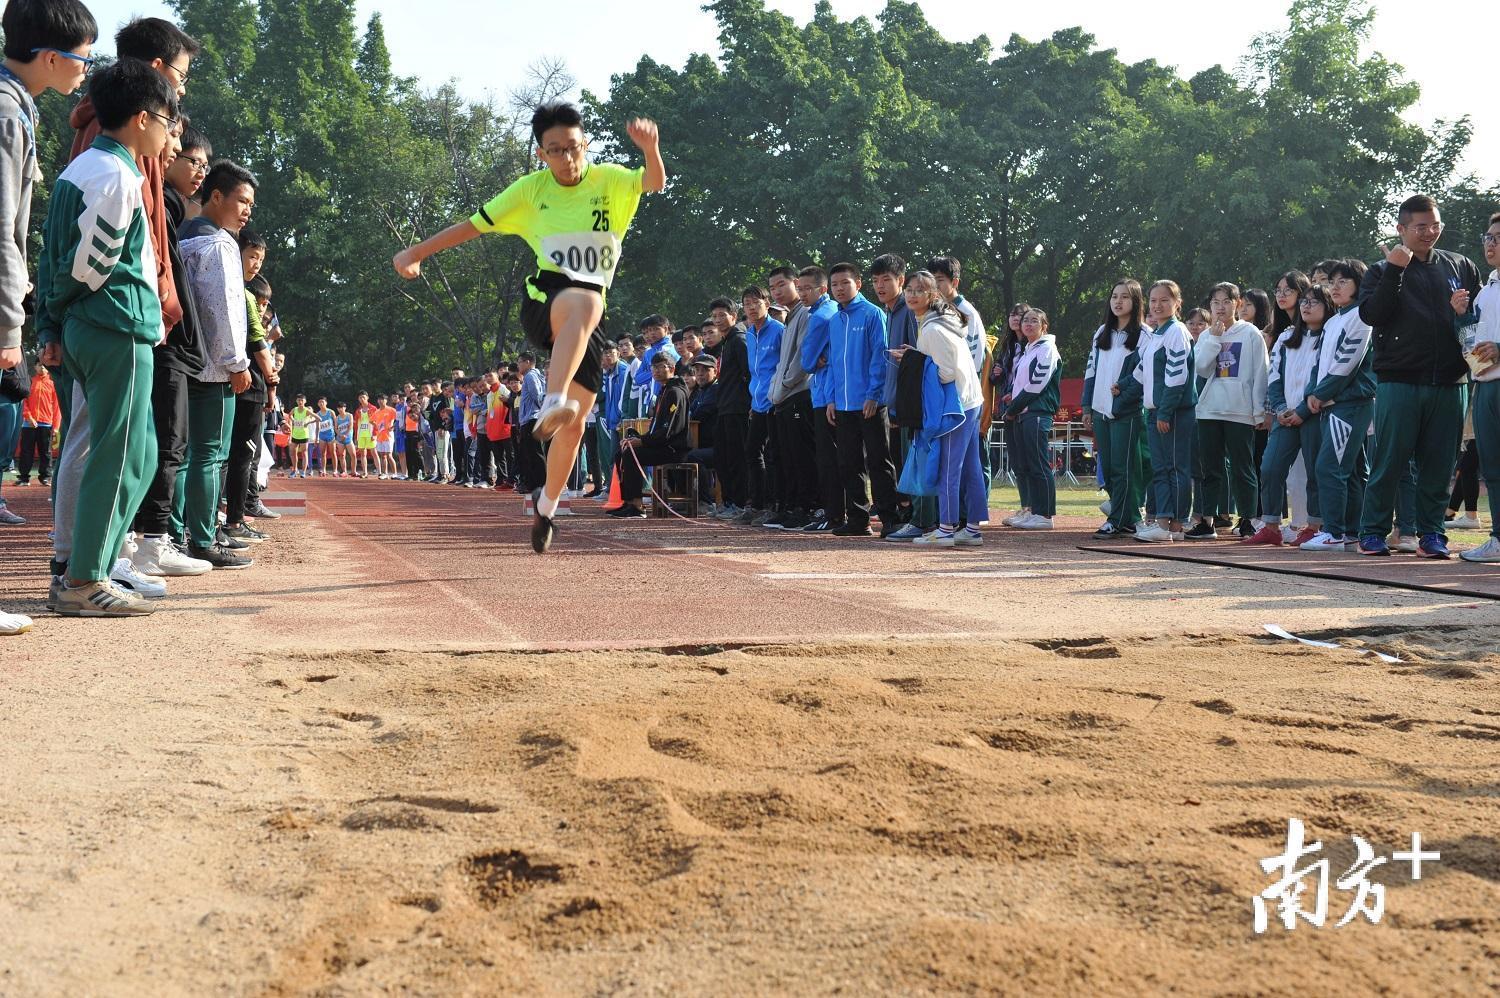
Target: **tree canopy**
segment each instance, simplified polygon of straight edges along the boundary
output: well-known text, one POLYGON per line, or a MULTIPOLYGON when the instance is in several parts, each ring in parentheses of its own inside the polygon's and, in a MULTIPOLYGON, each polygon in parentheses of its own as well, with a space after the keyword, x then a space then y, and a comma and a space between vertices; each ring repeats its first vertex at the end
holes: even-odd
MULTIPOLYGON (((1080 27, 1039 39, 948 41, 927 21, 917 3, 891 0, 877 19, 840 20, 825 1, 803 25, 755 0, 713 0, 720 51, 671 67, 646 56, 581 101, 596 157, 628 163, 639 156, 623 135, 628 118, 644 113, 660 122, 670 182, 639 213, 605 316, 610 332, 633 330, 640 316, 660 311, 683 323, 705 315, 709 299, 761 280, 772 265, 851 261, 866 266, 877 252, 897 252, 914 264, 941 253, 961 259, 964 291, 993 323, 1018 299, 1047 308, 1065 354, 1080 355, 1116 276, 1173 277, 1194 300, 1220 279, 1264 287, 1279 271, 1330 256, 1371 255, 1406 193, 1436 192, 1450 226, 1443 245, 1468 252, 1500 194, 1454 172, 1471 133, 1467 119, 1416 124, 1406 119, 1419 87, 1366 45, 1374 12, 1365 0, 1295 0, 1282 27, 1258 37, 1239 67, 1213 67, 1187 79, 1153 60, 1127 65, 1080 27)), ((389 263, 398 247, 460 219, 537 164, 526 125, 531 105, 574 88, 564 65, 538 65, 507 102, 465 100, 452 81, 430 89, 394 74, 379 14, 358 25, 355 0, 170 0, 184 28, 203 43, 184 106, 219 155, 245 163, 261 182, 253 226, 271 242, 266 270, 285 329, 290 388, 331 394, 490 363, 518 351, 521 285, 535 263, 520 239, 485 238, 429 261, 419 282, 398 280, 389 263)), ((53 178, 67 157, 69 101, 43 99, 43 157, 53 178)))

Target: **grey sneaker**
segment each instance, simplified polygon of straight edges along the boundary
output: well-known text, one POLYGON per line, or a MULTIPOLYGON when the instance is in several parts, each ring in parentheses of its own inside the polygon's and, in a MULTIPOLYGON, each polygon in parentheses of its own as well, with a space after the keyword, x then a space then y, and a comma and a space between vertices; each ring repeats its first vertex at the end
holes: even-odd
POLYGON ((105 581, 94 581, 77 588, 63 586, 53 610, 60 615, 79 617, 128 617, 149 615, 155 608, 145 600, 126 595, 112 583, 105 581))
POLYGON ((733 524, 746 526, 753 525, 758 518, 762 515, 761 512, 753 507, 745 507, 738 516, 732 520, 733 524))
POLYGON ((755 518, 750 525, 760 527, 765 527, 769 522, 778 517, 778 514, 773 510, 767 510, 755 518))
POLYGON ((13 512, 5 505, 0 505, 0 524, 11 525, 23 525, 27 523, 26 519, 13 512))
POLYGON ((715 518, 724 521, 731 521, 740 516, 744 512, 741 508, 731 503, 726 503, 715 514, 715 518))

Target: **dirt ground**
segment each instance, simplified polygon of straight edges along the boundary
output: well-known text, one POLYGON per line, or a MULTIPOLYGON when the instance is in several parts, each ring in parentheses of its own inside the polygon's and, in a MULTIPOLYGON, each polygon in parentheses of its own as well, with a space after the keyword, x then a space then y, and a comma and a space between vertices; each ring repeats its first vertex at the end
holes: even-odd
MULTIPOLYGON (((918 552, 885 544, 761 537, 733 528, 573 519, 549 559, 529 556, 514 499, 416 486, 312 482, 313 516, 277 522, 254 570, 176 582, 165 610, 147 621, 60 621, 39 610, 41 527, 2 535, 0 604, 38 616, 34 633, 0 643, 0 995, 724 994, 1472 994, 1500 992, 1500 603, 1077 552, 1082 535, 1000 536, 978 552, 918 552), (1337 878, 1353 863, 1358 835, 1382 857, 1410 848, 1414 831, 1440 856, 1415 879, 1404 861, 1375 867, 1385 917, 1336 928, 1354 893, 1333 887, 1326 927, 1252 929, 1252 899, 1275 880, 1257 862, 1282 853, 1289 818, 1301 818, 1337 878), (1332 652, 1267 637, 1266 622, 1348 646, 1332 652)), ((37 523, 36 495, 8 498, 37 523)))

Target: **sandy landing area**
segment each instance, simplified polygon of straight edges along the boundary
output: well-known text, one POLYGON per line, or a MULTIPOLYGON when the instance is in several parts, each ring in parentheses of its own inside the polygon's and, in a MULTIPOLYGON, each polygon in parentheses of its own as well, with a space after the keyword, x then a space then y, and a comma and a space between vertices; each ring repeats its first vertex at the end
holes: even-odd
MULTIPOLYGON (((924 580, 923 597, 855 585, 821 630, 782 615, 739 620, 636 605, 604 585, 572 594, 602 622, 588 638, 632 648, 550 651, 536 609, 521 621, 479 587, 496 553, 453 543, 454 517, 402 523, 400 540, 324 515, 280 523, 256 570, 178 584, 178 608, 144 622, 55 621, 0 647, 0 995, 704 994, 1479 994, 1500 991, 1500 612, 1494 604, 1353 586, 1313 599, 1303 587, 1196 566, 1105 562, 1057 543, 1044 553, 990 550, 994 578, 924 580), (1386 862, 1370 875, 1384 887, 1385 918, 1334 929, 1354 894, 1332 889, 1327 926, 1252 932, 1252 898, 1272 882, 1256 861, 1281 853, 1290 817, 1302 818, 1337 878, 1355 859, 1354 834, 1387 858, 1418 833, 1440 857, 1413 880, 1408 863, 1386 862), (1294 630, 1399 656, 1399 663, 1269 639, 1255 622, 1274 620, 1294 630), (894 625, 926 602, 950 636, 894 625), (1033 584, 1036 570, 1072 577, 1066 598, 1033 584), (653 613, 660 641, 645 647, 635 627, 653 613)), ((766 577, 889 570, 885 550, 796 555, 694 546, 689 560, 640 559, 640 586, 705 572, 722 596, 807 606, 809 580, 766 577)), ((522 559, 519 534, 499 538, 519 587, 552 585, 568 560, 522 559)), ((595 543, 572 567, 618 565, 623 526, 577 524, 595 543)), ((14 605, 30 583, 10 571, 0 594, 14 605)))

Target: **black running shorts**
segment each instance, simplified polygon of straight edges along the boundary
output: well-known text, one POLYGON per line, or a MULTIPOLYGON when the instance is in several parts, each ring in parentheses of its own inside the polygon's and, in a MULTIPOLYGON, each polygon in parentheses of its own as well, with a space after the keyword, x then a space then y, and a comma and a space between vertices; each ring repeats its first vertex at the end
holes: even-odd
MULTIPOLYGON (((521 308, 521 323, 528 343, 541 350, 550 352, 554 343, 550 313, 553 299, 558 292, 569 287, 579 287, 603 294, 599 286, 571 280, 564 275, 549 271, 540 271, 529 280, 530 284, 545 295, 545 300, 539 301, 528 294, 521 308)), ((594 394, 602 387, 602 356, 607 343, 601 328, 596 327, 591 334, 573 381, 594 394)))

